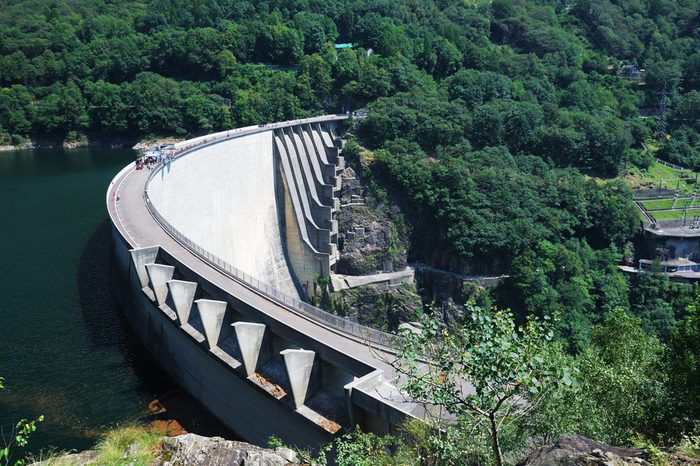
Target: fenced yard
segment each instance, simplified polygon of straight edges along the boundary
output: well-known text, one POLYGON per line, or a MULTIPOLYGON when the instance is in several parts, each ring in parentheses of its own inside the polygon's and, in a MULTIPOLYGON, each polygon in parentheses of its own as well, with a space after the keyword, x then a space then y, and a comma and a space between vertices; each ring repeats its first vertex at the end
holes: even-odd
POLYGON ((639 209, 641 219, 646 222, 651 221, 655 222, 675 220, 685 223, 692 222, 696 216, 700 216, 700 192, 697 185, 698 179, 698 174, 678 166, 659 160, 647 169, 643 170, 637 168, 631 169, 625 179, 635 192, 635 203, 639 209))

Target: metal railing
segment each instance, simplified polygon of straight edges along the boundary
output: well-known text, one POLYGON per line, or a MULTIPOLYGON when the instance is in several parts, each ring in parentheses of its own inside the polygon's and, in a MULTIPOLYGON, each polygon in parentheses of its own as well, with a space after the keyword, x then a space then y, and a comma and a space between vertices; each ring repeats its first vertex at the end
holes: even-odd
MULTIPOLYGON (((265 296, 269 299, 290 308, 304 316, 327 325, 337 331, 361 340, 386 347, 391 347, 394 336, 388 333, 377 330, 323 310, 301 300, 283 293, 270 285, 226 262, 199 245, 178 230, 161 215, 152 203, 148 194, 148 186, 152 178, 165 167, 161 164, 151 171, 144 187, 144 200, 149 211, 154 218, 170 236, 211 265, 235 279, 242 282, 254 291, 265 296)), ((240 136, 268 130, 285 124, 291 126, 319 119, 315 118, 290 122, 286 122, 264 127, 250 127, 248 131, 237 131, 229 136, 205 138, 194 144, 188 144, 188 141, 181 143, 181 149, 172 160, 176 159, 204 146, 240 136)))
POLYGON ((670 168, 672 168, 678 170, 682 170, 686 171, 690 170, 686 167, 683 167, 676 164, 674 164, 658 158, 656 158, 655 161, 670 168))

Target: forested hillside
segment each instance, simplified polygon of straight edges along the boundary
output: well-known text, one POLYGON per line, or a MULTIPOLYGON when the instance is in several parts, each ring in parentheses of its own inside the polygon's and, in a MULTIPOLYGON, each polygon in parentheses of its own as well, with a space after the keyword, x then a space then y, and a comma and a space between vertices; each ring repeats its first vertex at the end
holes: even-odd
POLYGON ((697 289, 651 274, 624 276, 616 266, 634 260, 640 229, 629 186, 618 177, 629 169, 646 170, 657 157, 695 169, 700 168, 700 0, 356 0, 198 1, 0 0, 0 144, 18 144, 29 139, 67 140, 201 134, 226 128, 364 108, 370 111, 346 149, 347 157, 366 157, 365 174, 375 194, 399 205, 412 232, 409 259, 459 273, 508 275, 495 290, 477 292, 473 298, 482 305, 511 308, 521 322, 529 315, 557 317, 556 336, 566 358, 575 358, 588 376, 610 384, 612 394, 594 385, 574 400, 563 397, 553 410, 577 409, 580 428, 601 440, 629 444, 634 435, 673 442, 700 423, 700 337, 697 289), (667 109, 661 132, 655 114, 662 98, 667 109), (351 43, 353 48, 335 49, 335 43, 351 43))

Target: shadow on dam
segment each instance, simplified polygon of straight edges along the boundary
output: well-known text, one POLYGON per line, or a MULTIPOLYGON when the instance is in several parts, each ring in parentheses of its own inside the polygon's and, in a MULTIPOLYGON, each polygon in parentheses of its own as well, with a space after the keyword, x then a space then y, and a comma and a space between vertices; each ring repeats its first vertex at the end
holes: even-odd
MULTIPOLYGON (((153 400, 143 407, 143 415, 137 420, 150 423, 156 427, 162 428, 174 435, 185 431, 207 436, 219 436, 229 439, 237 439, 241 437, 225 427, 171 378, 138 340, 121 312, 111 284, 111 230, 109 219, 104 219, 90 236, 81 254, 78 275, 78 294, 81 313, 93 348, 106 347, 122 356, 105 362, 104 373, 111 374, 129 373, 136 381, 136 386, 125 385, 124 390, 135 390, 153 400)), ((120 383, 107 377, 104 383, 120 383)))

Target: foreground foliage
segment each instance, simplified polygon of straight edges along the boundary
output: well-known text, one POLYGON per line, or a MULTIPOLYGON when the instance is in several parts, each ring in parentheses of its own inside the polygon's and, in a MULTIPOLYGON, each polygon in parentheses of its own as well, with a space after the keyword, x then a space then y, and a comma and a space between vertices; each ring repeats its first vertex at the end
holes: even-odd
MULTIPOLYGON (((697 366, 677 372, 667 364, 668 350, 658 339, 645 333, 639 320, 618 309, 593 331, 592 344, 576 357, 569 356, 560 343, 552 341, 548 325, 531 320, 525 327, 515 331, 512 316, 504 311, 488 311, 469 305, 465 310, 472 316, 463 328, 447 331, 434 321, 425 320, 422 335, 406 335, 406 344, 395 365, 406 377, 406 390, 411 396, 431 403, 457 416, 447 424, 434 419, 432 424, 409 421, 397 435, 382 437, 357 431, 337 442, 336 449, 340 465, 382 464, 443 465, 515 463, 537 447, 550 444, 564 434, 575 433, 616 446, 640 446, 665 455, 656 445, 676 446, 673 450, 692 456, 697 456, 698 442, 697 419, 694 414, 687 415, 673 412, 679 393, 694 385, 675 385, 679 378, 694 377, 697 366), (689 433, 675 437, 661 433, 684 430, 689 433), (433 355, 427 364, 418 359, 419 355, 433 355), (470 380, 472 387, 465 385, 464 380, 470 380)), ((693 342, 680 366, 698 360, 697 345, 693 342)), ((694 394, 679 398, 692 404, 694 394)))
POLYGON ((96 464, 117 464, 125 455, 129 447, 129 455, 130 464, 139 465, 148 465, 156 456, 162 443, 163 436, 162 432, 140 426, 127 426, 109 432, 96 446, 98 455, 94 462, 96 464))
MULTIPOLYGON (((19 453, 22 449, 28 445, 31 434, 36 431, 36 424, 44 420, 43 415, 34 420, 23 419, 17 422, 13 429, 10 432, 0 431, 2 443, 0 446, 0 466, 24 466, 26 463, 26 458, 19 453)), ((0 376, 0 390, 5 388, 5 379, 0 376)))
MULTIPOLYGON (((94 447, 95 454, 87 464, 96 466, 107 465, 149 466, 158 458, 161 451, 164 436, 162 431, 145 426, 137 425, 132 425, 118 428, 108 431, 94 447)), ((74 460, 69 456, 58 454, 45 458, 41 458, 43 464, 47 466, 67 466, 74 464, 74 460)))
MULTIPOLYGON (((511 422, 535 408, 540 399, 561 376, 562 383, 571 384, 570 369, 565 367, 557 368, 558 374, 546 362, 544 345, 554 337, 550 326, 530 318, 525 327, 516 329, 512 314, 505 311, 490 312, 467 304, 468 324, 450 332, 435 319, 423 319, 420 333, 406 331, 402 336, 395 369, 408 378, 403 388, 412 400, 435 405, 440 408, 436 414, 440 416, 445 412, 457 416, 458 422, 468 422, 474 430, 488 431, 492 447, 492 456, 499 466, 504 463, 499 434, 505 421, 511 422), (525 403, 526 395, 530 401, 525 403)), ((446 425, 438 424, 434 428, 445 429, 446 425)))

